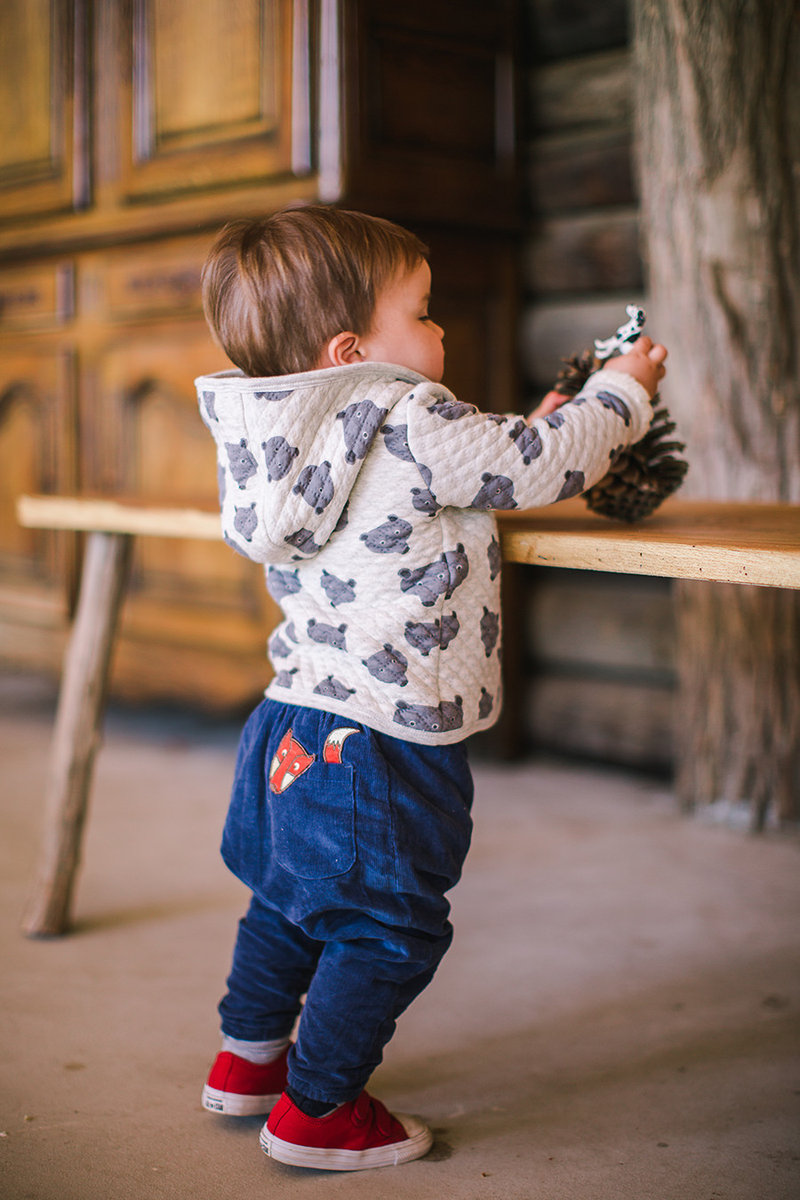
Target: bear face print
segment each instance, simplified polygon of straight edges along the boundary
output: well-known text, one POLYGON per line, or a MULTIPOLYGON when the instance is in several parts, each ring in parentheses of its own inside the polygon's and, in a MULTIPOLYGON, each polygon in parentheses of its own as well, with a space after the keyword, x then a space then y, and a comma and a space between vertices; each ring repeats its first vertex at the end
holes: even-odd
POLYGON ((344 505, 332 533, 337 534, 347 527, 349 520, 349 499, 344 505))
POLYGON ((410 593, 418 597, 423 605, 427 607, 432 606, 440 594, 449 600, 453 592, 466 578, 469 572, 469 563, 462 544, 458 543, 455 551, 445 551, 439 559, 414 570, 401 569, 398 573, 401 578, 401 590, 405 593, 410 593))
POLYGON ((454 611, 449 616, 445 616, 430 623, 407 621, 404 633, 406 641, 424 657, 428 656, 431 650, 435 647, 445 650, 457 634, 460 627, 457 615, 454 611))
POLYGON ((478 717, 481 721, 490 715, 492 711, 494 703, 493 696, 489 693, 485 687, 481 687, 481 695, 479 701, 478 717))
POLYGON ((417 468, 422 478, 426 488, 430 488, 432 479, 432 473, 429 467, 421 463, 417 463, 417 468))
POLYGON ((367 548, 373 552, 381 554, 394 553, 405 554, 410 549, 407 540, 412 531, 412 526, 408 522, 390 514, 385 522, 366 533, 360 535, 360 540, 365 542, 367 548))
POLYGON ((432 623, 406 621, 404 636, 410 646, 420 652, 423 657, 427 657, 433 648, 440 646, 441 626, 438 618, 432 623))
POLYGON ((394 427, 389 425, 383 425, 380 431, 383 436, 386 449, 394 456, 404 461, 411 462, 415 461, 408 444, 408 425, 402 425, 394 427))
POLYGON ((408 682, 405 676, 409 661, 402 654, 387 643, 382 650, 375 653, 362 663, 373 677, 387 683, 396 684, 404 688, 408 682))
POLYGON ((434 414, 442 419, 450 421, 457 420, 469 415, 474 415, 477 411, 476 407, 470 404, 453 399, 445 399, 430 406, 427 411, 432 414, 434 414))
POLYGON ((286 571, 270 566, 267 571, 266 582, 267 589, 271 597, 277 602, 286 596, 295 594, 301 590, 301 584, 298 577, 298 570, 286 571))
POLYGON ((597 393, 597 398, 605 408, 609 409, 614 412, 623 419, 626 427, 630 425, 631 421, 631 415, 630 410, 625 402, 615 394, 608 391, 601 391, 597 393))
POLYGON ((480 632, 481 640, 484 646, 485 653, 487 658, 490 656, 498 640, 499 634, 499 614, 490 611, 485 605, 483 608, 483 614, 480 621, 480 632))
POLYGON ((282 391, 261 391, 253 393, 256 400, 273 403, 280 402, 284 400, 293 394, 293 389, 282 391))
POLYGON ((300 643, 295 630, 294 621, 286 625, 284 631, 285 635, 296 645, 300 643))
POLYGON ((202 395, 203 404, 210 420, 217 421, 217 418, 215 410, 215 393, 212 391, 204 391, 202 395))
POLYGON ((301 472, 297 483, 292 490, 294 494, 302 495, 303 499, 312 507, 317 514, 321 514, 334 497, 334 487, 331 477, 330 470, 331 464, 326 461, 318 465, 307 465, 301 472))
POLYGON ((277 673, 274 681, 276 686, 288 689, 292 687, 293 677, 297 672, 298 668, 293 668, 289 670, 285 669, 278 672, 277 673))
POLYGON ((241 490, 245 488, 248 480, 257 472, 257 463, 255 458, 247 447, 247 439, 242 438, 239 443, 225 443, 225 449, 228 455, 230 473, 241 490))
POLYGON ((435 562, 413 570, 407 568, 401 569, 398 573, 401 578, 401 591, 416 595, 424 606, 428 607, 433 606, 438 596, 445 593, 449 585, 449 572, 443 554, 440 559, 435 562))
POLYGON ((346 582, 323 569, 320 582, 332 606, 353 602, 356 595, 355 588, 356 582, 353 578, 346 582))
POLYGON ((321 644, 326 644, 346 652, 345 634, 348 627, 344 624, 339 625, 338 628, 322 622, 318 622, 313 618, 308 621, 307 630, 308 636, 313 640, 321 644))
POLYGON ((218 463, 217 468, 217 479, 219 498, 219 503, 221 509, 224 504, 227 488, 226 482, 227 478, 227 474, 222 463, 218 463))
POLYGON ((255 510, 255 501, 248 506, 235 509, 234 523, 234 527, 248 542, 252 540, 252 536, 258 524, 258 520, 255 510))
POLYGON ((500 573, 502 564, 502 560, 500 544, 493 535, 492 539, 487 549, 487 555, 491 582, 494 581, 500 573))
POLYGON ((388 409, 378 408, 369 398, 349 405, 343 412, 337 413, 337 419, 343 422, 342 430, 346 447, 345 461, 351 464, 357 460, 364 458, 388 412, 388 409))
POLYGON ((275 436, 262 443, 267 471, 268 482, 272 482, 282 479, 289 471, 294 460, 299 454, 299 448, 291 445, 283 436, 275 436))
POLYGON ((412 705, 401 700, 397 701, 393 721, 404 727, 416 729, 427 732, 442 732, 460 728, 463 724, 463 698, 457 695, 453 701, 442 701, 438 706, 412 705))
POLYGON ((510 509, 518 507, 517 502, 513 499, 514 487, 512 480, 505 476, 485 473, 481 477, 483 485, 471 502, 471 507, 479 509, 510 509))
POLYGON ((312 555, 320 551, 322 547, 314 541, 313 532, 304 527, 290 535, 284 536, 284 542, 291 545, 300 550, 303 554, 312 555))
POLYGON ((275 633, 269 642, 269 653, 272 658, 285 658, 290 656, 292 652, 292 648, 284 642, 280 635, 275 633))
POLYGON ((543 447, 541 438, 537 430, 522 420, 518 420, 511 429, 508 436, 515 444, 520 452, 524 463, 528 465, 542 454, 543 447))
POLYGON ((356 689, 352 688, 348 688, 340 681, 335 679, 333 675, 329 675, 315 686, 313 690, 314 694, 316 694, 342 701, 348 700, 351 695, 356 694, 356 689))
POLYGON ((450 642, 454 640, 458 633, 460 626, 458 618, 454 611, 449 615, 442 615, 441 622, 440 645, 442 650, 446 650, 450 642))
POLYGON ((571 471, 568 470, 565 474, 565 481, 559 493, 556 498, 556 502, 574 497, 578 495, 584 490, 585 482, 585 477, 583 472, 579 470, 571 471))
POLYGON ((412 498, 412 504, 415 510, 434 516, 442 507, 438 502, 432 492, 428 489, 423 489, 416 487, 411 489, 412 498))
POLYGON ((565 422, 565 415, 559 411, 557 411, 547 415, 544 419, 549 426, 555 430, 560 429, 565 422))

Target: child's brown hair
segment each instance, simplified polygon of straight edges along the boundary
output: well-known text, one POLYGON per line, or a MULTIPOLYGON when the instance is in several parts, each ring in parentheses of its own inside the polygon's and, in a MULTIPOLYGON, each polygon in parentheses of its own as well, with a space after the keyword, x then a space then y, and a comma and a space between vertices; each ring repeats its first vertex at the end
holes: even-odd
POLYGON ((361 336, 369 332, 378 293, 398 272, 411 270, 428 257, 428 249, 413 233, 381 218, 321 205, 289 208, 263 218, 235 220, 221 229, 203 268, 203 302, 207 320, 228 357, 249 376, 271 376, 315 369, 326 344, 338 333, 349 330, 361 336))

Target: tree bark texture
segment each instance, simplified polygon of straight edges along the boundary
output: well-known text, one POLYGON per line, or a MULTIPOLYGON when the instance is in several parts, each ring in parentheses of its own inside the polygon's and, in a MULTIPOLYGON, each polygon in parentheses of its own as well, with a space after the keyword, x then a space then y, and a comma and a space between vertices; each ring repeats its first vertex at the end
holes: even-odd
MULTIPOLYGON (((800 503, 800 20, 797 0, 634 0, 637 137, 644 254, 649 280, 650 331, 670 347, 669 374, 662 393, 686 441, 690 468, 685 494, 707 498, 800 503)), ((751 804, 754 826, 762 825, 770 810, 786 821, 800 818, 800 598, 792 591, 680 582, 675 586, 679 669, 677 785, 683 807, 718 801, 751 804)))

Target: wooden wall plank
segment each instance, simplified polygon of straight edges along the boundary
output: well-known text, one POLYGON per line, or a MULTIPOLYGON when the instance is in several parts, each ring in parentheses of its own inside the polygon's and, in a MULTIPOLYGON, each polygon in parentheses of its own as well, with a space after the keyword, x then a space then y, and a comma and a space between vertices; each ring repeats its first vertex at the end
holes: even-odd
POLYGON ((675 636, 670 581, 649 577, 627 578, 617 575, 537 568, 526 623, 526 649, 536 666, 536 673, 582 669, 586 673, 606 670, 619 676, 624 673, 629 681, 671 683, 675 668, 675 636))
POLYGON ((632 68, 630 51, 626 46, 617 49, 541 65, 531 70, 527 95, 529 107, 529 127, 537 133, 580 127, 593 127, 598 125, 630 127, 632 119, 632 68))
POLYGON ((536 225, 526 244, 523 265, 524 283, 531 292, 539 296, 553 296, 561 293, 598 292, 605 290, 619 290, 639 293, 643 287, 643 270, 640 250, 638 211, 632 207, 622 210, 589 212, 545 219, 536 225))
POLYGON ((632 165, 632 135, 627 129, 592 135, 583 134, 555 135, 537 140, 531 149, 527 171, 527 179, 533 212, 546 214, 585 209, 603 205, 627 205, 637 200, 632 165))
POLYGON ((527 690, 525 711, 528 732, 535 745, 568 754, 595 758, 645 768, 669 769, 672 761, 673 692, 669 687, 657 688, 613 680, 560 678, 554 676, 533 681, 527 690))
POLYGON ((528 0, 528 20, 535 58, 540 61, 572 55, 624 44, 628 39, 627 0, 551 0, 528 0))

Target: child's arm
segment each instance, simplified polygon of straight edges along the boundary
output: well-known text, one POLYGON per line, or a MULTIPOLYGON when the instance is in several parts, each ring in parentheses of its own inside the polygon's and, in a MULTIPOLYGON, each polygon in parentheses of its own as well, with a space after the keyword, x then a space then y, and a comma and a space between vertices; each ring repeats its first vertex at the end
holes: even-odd
MULTIPOLYGON (((652 398, 655 394, 659 382, 665 375, 666 369, 663 365, 668 353, 664 345, 652 343, 649 337, 642 335, 633 345, 627 353, 608 360, 611 365, 611 369, 631 375, 641 383, 652 398)), ((528 420, 545 417, 563 405, 568 398, 554 390, 547 393, 540 404, 530 415, 528 420)))
POLYGON ((434 384, 417 385, 408 399, 408 446, 426 481, 428 490, 439 507, 503 509, 540 507, 582 493, 601 479, 621 449, 642 439, 654 417, 651 402, 659 378, 663 375, 666 351, 643 337, 629 353, 615 359, 608 367, 592 374, 578 395, 566 401, 559 395, 559 409, 529 418, 481 413, 472 406, 460 403, 449 392, 434 384))

